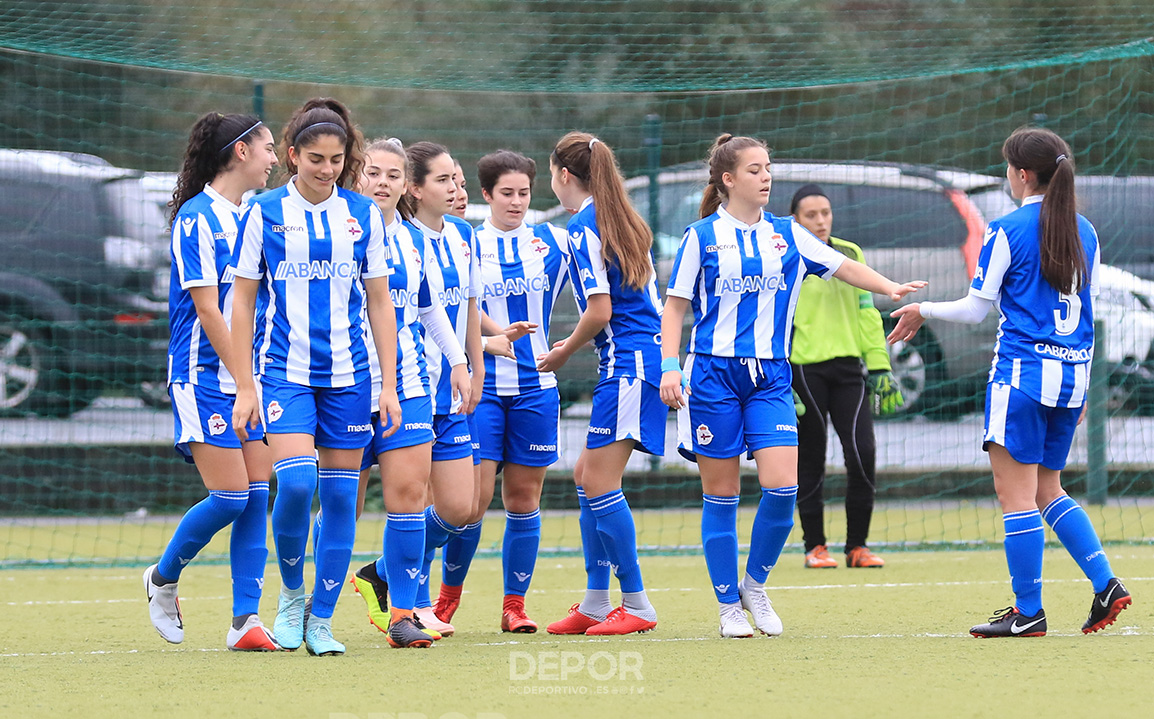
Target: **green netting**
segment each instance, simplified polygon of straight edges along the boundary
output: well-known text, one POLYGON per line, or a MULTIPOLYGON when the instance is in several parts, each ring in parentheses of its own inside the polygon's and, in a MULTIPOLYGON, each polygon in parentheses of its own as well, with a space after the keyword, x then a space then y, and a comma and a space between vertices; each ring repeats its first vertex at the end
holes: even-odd
MULTIPOLYGON (((131 174, 175 172, 192 122, 208 110, 257 112, 276 130, 305 97, 330 94, 349 105, 366 135, 444 142, 468 171, 483 153, 506 146, 545 161, 557 137, 573 128, 592 131, 614 147, 629 178, 692 167, 720 131, 763 136, 773 147, 776 167, 771 209, 782 212, 806 162, 837 162, 823 182, 838 188, 834 231, 863 245, 867 258, 890 274, 937 273, 926 299, 952 299, 965 290, 960 243, 966 231, 943 192, 877 192, 862 167, 901 167, 907 185, 947 167, 987 176, 992 189, 973 199, 985 213, 998 211, 1001 140, 1020 124, 1045 124, 1071 141, 1081 174, 1104 179, 1093 206, 1106 260, 1154 280, 1154 26, 1154 7, 1138 2, 600 2, 257 2, 227 9, 195 0, 178 4, 9 2, 0 11, 0 148, 85 153, 131 174)), ((62 177, 46 176, 30 200, 16 193, 30 178, 0 154, 0 243, 20 229, 18 250, 0 245, 0 368, 37 349, 43 379, 36 405, 9 407, 0 427, 0 563, 136 561, 156 556, 180 512, 205 493, 195 472, 171 453, 171 413, 155 406, 165 363, 163 338, 148 332, 166 320, 151 302, 163 302, 164 253, 107 274, 108 256, 96 251, 86 273, 66 274, 71 257, 38 237, 71 217, 67 211, 23 215, 40 197, 72 210, 80 201, 62 177), (59 316, 41 312, 28 281, 52 288, 89 331, 85 343, 68 342, 59 316), (134 310, 108 309, 124 294, 134 297, 134 310)), ((994 328, 987 322, 981 339, 956 344, 947 329, 929 325, 929 341, 894 359, 924 362, 925 396, 913 413, 878 425, 879 504, 871 544, 993 543, 999 530, 988 467, 980 448, 980 401, 994 328)), ((1112 293, 1107 360, 1097 375, 1110 416, 1101 441, 1078 431, 1067 484, 1077 494, 1109 497, 1091 513, 1108 542, 1154 539, 1154 364, 1154 291, 1139 285, 1112 293)), ((625 486, 639 514, 640 540, 654 552, 697 546, 700 485, 692 469, 671 455, 660 461, 634 460, 625 486)), ((545 484, 546 549, 563 553, 579 546, 570 476, 583 436, 582 408, 595 374, 588 354, 561 373, 566 409, 561 462, 545 484)), ((633 198, 657 230, 659 271, 696 204, 693 181, 662 181, 655 196, 640 184, 633 198)), ((830 440, 827 520, 831 542, 844 537, 844 468, 836 440, 830 440)), ((545 181, 537 180, 534 208, 555 207, 545 181)), ((358 551, 372 552, 379 524, 361 530, 358 551)), ((155 216, 121 232, 147 240, 155 216)), ((165 175, 157 175, 150 202, 163 204, 165 175)), ((500 543, 499 521, 486 530, 486 550, 500 543)), ((370 512, 381 508, 378 488, 369 497, 370 512)), ((574 320, 564 301, 557 324, 574 320)))

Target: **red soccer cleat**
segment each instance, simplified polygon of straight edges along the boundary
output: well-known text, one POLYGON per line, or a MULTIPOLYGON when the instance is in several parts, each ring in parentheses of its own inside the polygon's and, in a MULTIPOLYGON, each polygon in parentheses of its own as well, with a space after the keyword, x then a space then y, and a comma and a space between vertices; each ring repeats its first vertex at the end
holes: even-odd
POLYGON ((501 626, 502 632, 523 633, 535 633, 538 629, 538 625, 526 615, 524 607, 524 597, 516 595, 506 595, 504 599, 501 626))
POLYGON ((634 633, 642 633, 650 631, 656 627, 656 621, 649 621, 628 613, 623 607, 618 607, 611 612, 605 621, 587 629, 584 634, 591 636, 623 635, 634 633))
POLYGON ((585 634, 588 629, 601 623, 596 619, 579 612, 580 603, 575 603, 571 607, 567 616, 563 619, 552 623, 547 626, 547 633, 558 635, 572 635, 585 634))
POLYGON ((447 624, 451 623, 452 618, 459 607, 462 593, 463 585, 453 586, 441 584, 439 594, 433 609, 435 616, 441 621, 447 624))

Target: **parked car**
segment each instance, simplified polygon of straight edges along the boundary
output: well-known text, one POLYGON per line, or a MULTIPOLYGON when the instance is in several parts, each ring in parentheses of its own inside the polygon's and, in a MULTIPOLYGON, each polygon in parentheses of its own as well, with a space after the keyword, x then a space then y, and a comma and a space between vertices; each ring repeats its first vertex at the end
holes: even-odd
POLYGON ((102 390, 114 386, 134 393, 142 382, 164 377, 167 364, 167 233, 165 220, 155 205, 146 200, 140 172, 112 166, 98 157, 76 153, 0 149, 0 251, 5 259, 0 271, 0 414, 64 415, 87 406, 102 390))

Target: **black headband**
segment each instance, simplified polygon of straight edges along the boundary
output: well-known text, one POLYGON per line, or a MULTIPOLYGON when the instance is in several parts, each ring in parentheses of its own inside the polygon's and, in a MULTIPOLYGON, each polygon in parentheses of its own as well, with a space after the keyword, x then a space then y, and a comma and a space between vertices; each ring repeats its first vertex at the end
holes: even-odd
POLYGON ((802 186, 796 191, 791 200, 790 210, 790 214, 795 214, 798 206, 803 199, 812 196, 819 196, 828 198, 820 187, 816 184, 811 183, 802 186))

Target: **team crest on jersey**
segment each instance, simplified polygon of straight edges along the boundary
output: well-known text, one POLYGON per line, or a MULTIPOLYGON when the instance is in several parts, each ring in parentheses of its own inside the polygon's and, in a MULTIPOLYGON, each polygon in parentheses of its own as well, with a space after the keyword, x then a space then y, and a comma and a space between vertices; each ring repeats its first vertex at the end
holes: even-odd
POLYGON ((788 248, 788 246, 782 235, 778 233, 774 233, 770 238, 770 243, 774 250, 780 255, 784 254, 788 248))
POLYGON ((274 400, 268 405, 267 412, 268 418, 270 422, 276 422, 283 414, 283 409, 280 405, 279 402, 274 400))
POLYGON ((364 232, 358 222, 355 218, 349 217, 346 221, 346 226, 350 237, 355 240, 364 232))
POLYGON ((708 426, 703 423, 695 429, 696 438, 699 445, 704 446, 710 444, 714 436, 708 426))
POLYGON ((468 260, 471 256, 471 250, 468 242, 463 240, 461 242, 463 249, 463 257, 468 260))
POLYGON ((544 241, 537 237, 534 237, 531 242, 530 247, 537 253, 541 255, 546 255, 549 251, 549 247, 544 241))
POLYGON ((211 436, 216 436, 223 434, 228 427, 228 423, 224 419, 220 413, 215 413, 209 417, 206 423, 211 436))
POLYGON ((422 262, 420 254, 416 247, 412 247, 411 250, 413 257, 414 262, 416 267, 418 268, 421 266, 422 262))

